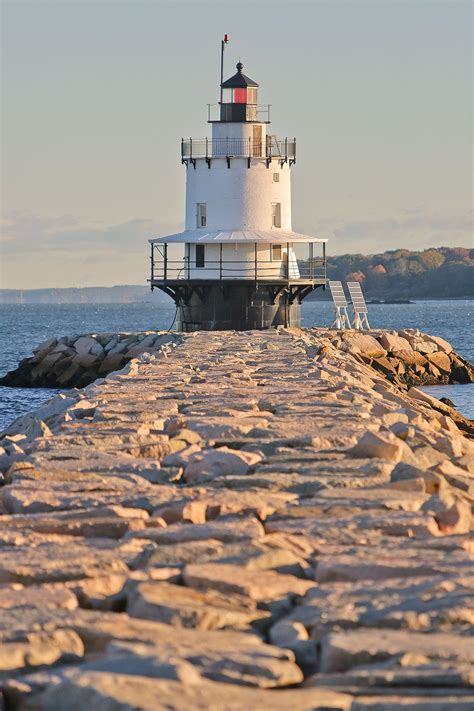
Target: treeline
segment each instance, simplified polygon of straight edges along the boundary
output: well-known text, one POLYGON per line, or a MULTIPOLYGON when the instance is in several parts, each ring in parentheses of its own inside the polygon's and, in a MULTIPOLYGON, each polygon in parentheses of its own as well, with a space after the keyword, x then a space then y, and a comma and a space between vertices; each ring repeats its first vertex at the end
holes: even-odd
POLYGON ((463 248, 441 248, 428 248, 423 251, 412 251, 404 249, 395 250, 373 255, 365 255, 359 254, 328 257, 328 279, 335 280, 360 282, 366 297, 380 299, 415 298, 474 298, 474 250, 463 248))

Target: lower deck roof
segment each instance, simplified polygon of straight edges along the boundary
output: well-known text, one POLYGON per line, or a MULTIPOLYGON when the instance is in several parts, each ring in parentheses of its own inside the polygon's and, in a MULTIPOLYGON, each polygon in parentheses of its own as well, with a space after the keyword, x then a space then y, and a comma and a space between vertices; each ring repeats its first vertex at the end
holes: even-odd
POLYGON ((160 243, 243 243, 306 243, 326 243, 328 239, 321 239, 287 230, 275 229, 263 231, 247 230, 223 231, 207 231, 204 229, 196 229, 148 240, 151 244, 160 243))

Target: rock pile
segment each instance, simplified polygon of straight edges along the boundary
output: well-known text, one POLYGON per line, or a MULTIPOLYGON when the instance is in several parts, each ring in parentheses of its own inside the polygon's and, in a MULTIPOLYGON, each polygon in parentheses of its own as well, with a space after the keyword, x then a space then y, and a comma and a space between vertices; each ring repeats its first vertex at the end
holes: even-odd
POLYGON ((139 333, 119 333, 89 334, 69 337, 51 338, 38 345, 33 351, 33 356, 22 360, 17 368, 0 379, 0 385, 15 387, 46 387, 50 388, 85 387, 98 378, 120 369, 129 361, 144 352, 155 353, 166 343, 180 343, 179 334, 167 332, 148 331, 139 333))
MULTIPOLYGON (((95 380, 121 368, 132 359, 144 352, 155 353, 166 343, 180 343, 182 334, 166 332, 145 332, 136 334, 123 333, 115 334, 93 334, 49 339, 35 348, 32 357, 23 359, 18 367, 0 379, 0 384, 15 387, 48 387, 52 388, 85 387, 95 380)), ((403 331, 373 331, 369 334, 356 331, 338 331, 316 328, 307 330, 318 339, 321 346, 330 345, 352 355, 355 359, 372 366, 389 380, 401 387, 453 383, 474 383, 474 369, 467 361, 453 351, 451 345, 441 338, 424 334, 416 329, 407 329, 403 331)))
POLYGON ((0 684, 5 708, 26 711, 136 709, 146 711, 240 710, 437 711, 470 711, 474 706, 472 686, 472 543, 469 539, 474 498, 474 442, 459 431, 448 407, 416 389, 403 392, 372 367, 307 331, 286 329, 268 332, 187 334, 177 346, 170 342, 153 355, 138 355, 121 370, 83 389, 62 395, 14 423, 2 437, 0 507, 0 684))
POLYGON ((368 333, 353 331, 325 331, 321 329, 309 329, 312 334, 317 335, 322 344, 330 344, 349 353, 361 362, 368 364, 384 375, 387 379, 401 387, 420 385, 429 385, 455 383, 474 383, 474 369, 470 363, 454 352, 452 346, 442 338, 425 334, 416 329, 406 329, 402 331, 372 331, 368 333))

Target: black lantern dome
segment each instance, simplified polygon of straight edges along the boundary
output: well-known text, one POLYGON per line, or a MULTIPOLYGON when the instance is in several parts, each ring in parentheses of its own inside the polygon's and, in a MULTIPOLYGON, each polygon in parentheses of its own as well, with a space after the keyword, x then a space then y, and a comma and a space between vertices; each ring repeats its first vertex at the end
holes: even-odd
POLYGON ((222 94, 220 117, 220 121, 231 122, 237 122, 256 121, 257 109, 257 91, 258 83, 248 77, 242 73, 243 65, 239 60, 236 66, 238 72, 221 84, 222 94))

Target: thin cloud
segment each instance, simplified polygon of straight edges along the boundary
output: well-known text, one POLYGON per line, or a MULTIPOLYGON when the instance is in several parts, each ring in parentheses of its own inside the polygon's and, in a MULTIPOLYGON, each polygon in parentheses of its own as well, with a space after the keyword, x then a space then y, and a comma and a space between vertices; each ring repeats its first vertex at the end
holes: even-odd
POLYGON ((49 252, 51 257, 56 253, 66 251, 74 255, 87 253, 91 257, 114 253, 118 257, 125 252, 136 252, 147 247, 147 240, 151 237, 180 229, 175 225, 160 225, 150 219, 134 218, 124 223, 112 225, 103 225, 96 223, 86 223, 79 218, 72 216, 44 218, 29 214, 14 214, 3 219, 1 233, 1 246, 4 256, 23 254, 26 249, 30 253, 49 252))
POLYGON ((348 253, 371 253, 400 248, 421 249, 428 247, 451 246, 460 246, 471 247, 473 243, 473 210, 465 210, 458 213, 433 213, 417 208, 400 210, 399 214, 375 219, 357 220, 350 220, 342 218, 325 218, 312 227, 300 230, 322 237, 329 238, 328 252, 333 254, 348 253))

